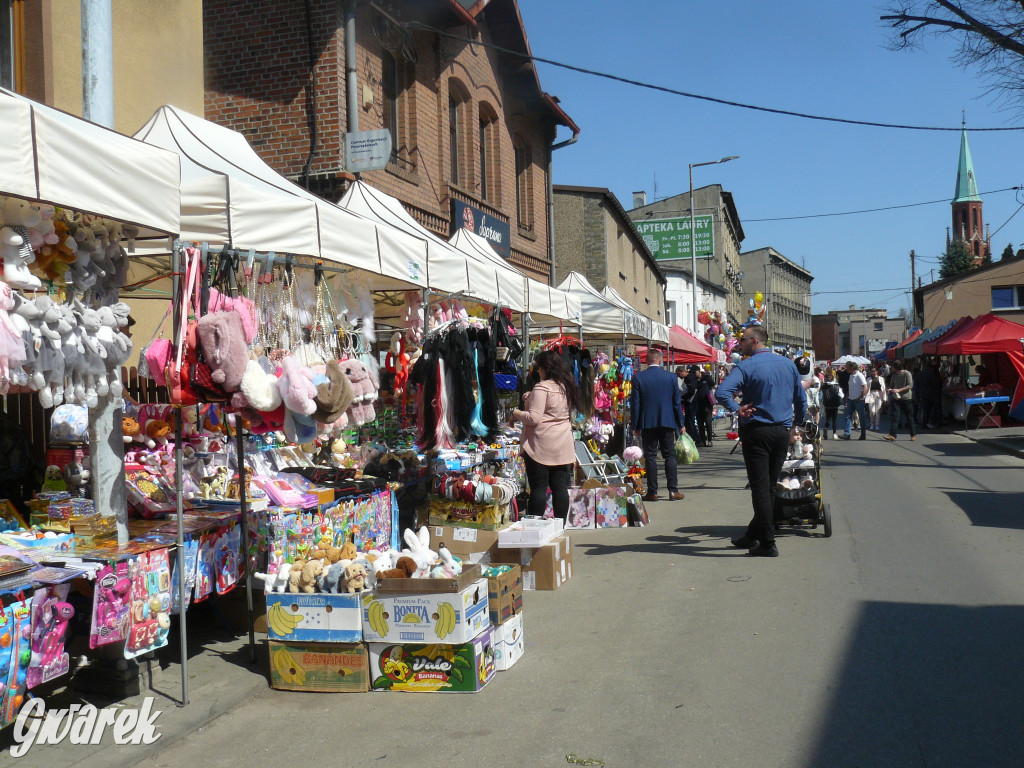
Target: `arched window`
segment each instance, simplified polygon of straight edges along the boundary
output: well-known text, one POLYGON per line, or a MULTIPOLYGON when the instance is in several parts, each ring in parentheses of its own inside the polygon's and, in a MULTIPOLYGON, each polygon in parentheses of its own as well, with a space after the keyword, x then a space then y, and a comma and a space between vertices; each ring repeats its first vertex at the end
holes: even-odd
POLYGON ((449 80, 449 145, 450 167, 449 179, 451 183, 468 188, 472 181, 471 166, 467 149, 470 101, 465 87, 455 78, 449 80))
POLYGON ((392 152, 390 161, 406 169, 415 168, 415 107, 414 94, 415 72, 414 65, 401 59, 395 59, 388 51, 382 51, 383 127, 392 134, 392 152))
POLYGON ((516 197, 517 219, 519 228, 526 230, 532 230, 534 225, 533 207, 534 203, 533 188, 533 171, 532 150, 529 144, 520 136, 516 136, 514 140, 515 167, 516 177, 516 197))
POLYGON ((501 205, 501 188, 499 171, 500 167, 500 150, 497 114, 488 103, 479 103, 479 157, 480 191, 481 198, 495 205, 501 205))

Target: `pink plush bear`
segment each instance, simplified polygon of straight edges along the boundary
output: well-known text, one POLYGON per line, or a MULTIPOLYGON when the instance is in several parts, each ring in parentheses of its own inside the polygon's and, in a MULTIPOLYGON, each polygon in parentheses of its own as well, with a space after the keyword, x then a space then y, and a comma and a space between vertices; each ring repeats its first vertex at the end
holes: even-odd
POLYGON ((349 410, 350 419, 355 425, 361 426, 376 419, 376 415, 373 404, 376 399, 376 391, 371 378, 369 369, 361 361, 353 358, 340 362, 343 371, 351 383, 354 395, 353 403, 349 410))
POLYGON ((230 393, 239 391, 249 358, 245 332, 240 314, 234 311, 220 311, 207 314, 199 319, 197 328, 199 340, 207 363, 210 367, 212 380, 221 385, 225 392, 230 393))
POLYGON ((278 382, 279 391, 285 406, 290 410, 301 415, 310 416, 316 411, 316 404, 314 399, 317 395, 317 389, 313 382, 314 375, 312 370, 302 365, 293 356, 287 356, 282 362, 283 373, 278 382))

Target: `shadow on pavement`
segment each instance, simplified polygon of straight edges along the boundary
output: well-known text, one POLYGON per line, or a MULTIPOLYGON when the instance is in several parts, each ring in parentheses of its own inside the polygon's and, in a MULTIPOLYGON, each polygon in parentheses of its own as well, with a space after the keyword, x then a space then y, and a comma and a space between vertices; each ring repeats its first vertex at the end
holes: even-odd
POLYGON ((1024 492, 998 492, 979 490, 966 491, 955 489, 938 489, 944 491, 952 502, 956 504, 968 517, 973 525, 987 527, 1017 529, 1024 529, 1024 492))
POLYGON ((982 766, 994 768, 1024 765, 1024 741, 1019 738, 1020 713, 1024 704, 1024 669, 1015 658, 1024 630, 1024 608, 1018 606, 966 607, 930 604, 871 602, 864 604, 850 634, 847 655, 830 690, 816 744, 810 752, 805 768, 890 768, 894 766, 982 766))
MULTIPOLYGON (((621 544, 575 543, 574 550, 589 556, 602 556, 633 552, 701 557, 719 557, 733 555, 745 556, 747 551, 731 546, 731 539, 744 535, 746 525, 732 526, 695 526, 676 529, 676 535, 667 534, 653 535, 646 538, 644 543, 621 544)), ((821 528, 813 529, 808 525, 795 525, 785 524, 776 531, 777 540, 788 537, 825 538, 821 528)))

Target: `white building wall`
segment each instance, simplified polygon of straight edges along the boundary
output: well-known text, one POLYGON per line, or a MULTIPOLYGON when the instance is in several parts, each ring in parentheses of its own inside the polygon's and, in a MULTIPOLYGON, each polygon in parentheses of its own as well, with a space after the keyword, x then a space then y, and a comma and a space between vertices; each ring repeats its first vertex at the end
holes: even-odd
MULTIPOLYGON (((666 305, 669 325, 677 324, 703 338, 705 326, 698 326, 695 330, 693 319, 692 284, 689 274, 666 272, 667 281, 666 292, 666 305)), ((698 281, 697 292, 697 310, 706 309, 711 313, 718 311, 725 315, 727 307, 727 300, 725 294, 709 291, 706 285, 698 281)))

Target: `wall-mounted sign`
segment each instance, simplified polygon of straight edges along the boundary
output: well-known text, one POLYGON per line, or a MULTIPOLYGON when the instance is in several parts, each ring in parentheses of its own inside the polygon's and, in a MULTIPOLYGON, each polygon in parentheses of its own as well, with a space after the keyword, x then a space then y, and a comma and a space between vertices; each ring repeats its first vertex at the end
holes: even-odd
POLYGON ((391 133, 388 128, 344 134, 345 171, 353 173, 384 169, 388 165, 392 151, 392 142, 391 133))
POLYGON ((458 200, 452 200, 452 232, 460 228, 465 228, 486 239, 502 257, 506 258, 510 257, 510 225, 473 206, 458 200))
MULTIPOLYGON (((690 227, 690 217, 662 218, 638 220, 633 222, 638 232, 656 260, 691 258, 690 249, 691 240, 690 227)), ((713 218, 710 213, 694 216, 694 240, 697 259, 712 258, 714 253, 713 218)))

